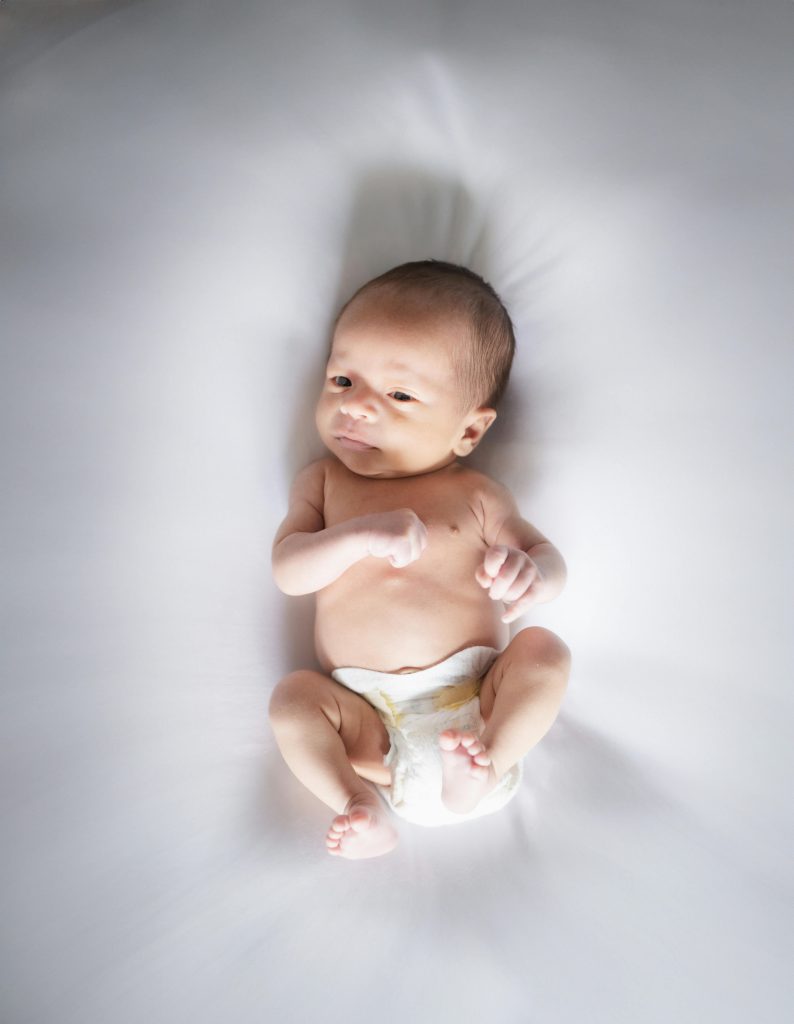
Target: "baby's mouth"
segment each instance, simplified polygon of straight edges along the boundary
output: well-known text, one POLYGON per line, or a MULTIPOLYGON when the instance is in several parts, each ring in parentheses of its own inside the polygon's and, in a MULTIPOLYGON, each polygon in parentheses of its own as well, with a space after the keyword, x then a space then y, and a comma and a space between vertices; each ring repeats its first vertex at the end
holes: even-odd
POLYGON ((344 435, 335 436, 335 440, 342 446, 350 450, 359 451, 363 451, 374 450, 374 446, 368 444, 355 438, 344 435))

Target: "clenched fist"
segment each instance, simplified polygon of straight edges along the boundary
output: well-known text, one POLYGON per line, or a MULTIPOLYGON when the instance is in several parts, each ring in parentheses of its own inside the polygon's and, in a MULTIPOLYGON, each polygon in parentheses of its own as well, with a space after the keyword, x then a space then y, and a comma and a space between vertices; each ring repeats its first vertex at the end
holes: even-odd
POLYGON ((483 562, 475 573, 476 580, 483 588, 489 590, 489 596, 494 600, 502 600, 509 606, 501 617, 502 622, 509 623, 518 618, 537 601, 543 578, 535 562, 522 550, 501 545, 488 547, 483 562))
POLYGON ((426 527, 413 510, 405 508, 388 512, 378 513, 363 517, 366 521, 369 555, 380 558, 387 558, 393 567, 403 567, 419 559, 427 544, 428 536, 426 527))

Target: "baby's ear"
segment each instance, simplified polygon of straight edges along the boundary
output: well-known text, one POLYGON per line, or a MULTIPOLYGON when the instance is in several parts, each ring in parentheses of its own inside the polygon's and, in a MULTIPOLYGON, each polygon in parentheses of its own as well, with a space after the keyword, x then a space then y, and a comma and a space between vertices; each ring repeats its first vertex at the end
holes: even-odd
POLYGON ((464 425, 464 430, 453 450, 456 455, 465 456, 471 453, 498 416, 494 409, 486 407, 480 407, 470 415, 464 425))

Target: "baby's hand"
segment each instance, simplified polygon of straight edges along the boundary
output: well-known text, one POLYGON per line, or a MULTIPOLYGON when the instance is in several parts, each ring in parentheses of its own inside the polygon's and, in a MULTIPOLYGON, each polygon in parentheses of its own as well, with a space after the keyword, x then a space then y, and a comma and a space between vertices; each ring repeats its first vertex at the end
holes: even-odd
POLYGON ((543 578, 536 564, 527 553, 518 549, 499 545, 489 547, 485 554, 483 563, 475 572, 476 581, 484 588, 489 590, 489 596, 494 600, 502 600, 510 606, 500 617, 503 622, 510 623, 519 617, 538 600, 538 594, 543 578))
POLYGON ((370 555, 381 558, 388 558, 393 567, 403 567, 418 559, 427 545, 428 536, 426 527, 413 510, 406 508, 389 512, 372 514, 366 517, 368 532, 368 551, 370 555))

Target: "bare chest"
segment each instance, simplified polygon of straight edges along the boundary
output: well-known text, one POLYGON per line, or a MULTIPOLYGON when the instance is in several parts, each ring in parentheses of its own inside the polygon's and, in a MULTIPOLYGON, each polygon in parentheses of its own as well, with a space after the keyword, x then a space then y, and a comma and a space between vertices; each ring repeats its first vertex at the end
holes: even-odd
POLYGON ((359 477, 342 467, 327 473, 324 515, 326 528, 356 517, 406 508, 412 509, 428 529, 429 546, 472 545, 479 547, 482 543, 482 525, 476 494, 472 484, 472 474, 457 467, 449 467, 443 471, 418 477, 379 480, 359 477))
POLYGON ((428 533, 428 545, 417 560, 402 568, 393 568, 385 558, 364 557, 317 594, 315 638, 319 661, 328 671, 339 665, 358 665, 394 672, 405 666, 433 665, 453 651, 475 644, 503 647, 505 627, 496 618, 496 607, 476 581, 475 573, 482 560, 486 546, 483 535, 481 491, 476 473, 456 466, 418 477, 383 480, 363 478, 331 465, 326 473, 324 518, 327 527, 358 517, 410 507, 424 523, 428 533))

